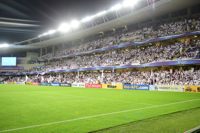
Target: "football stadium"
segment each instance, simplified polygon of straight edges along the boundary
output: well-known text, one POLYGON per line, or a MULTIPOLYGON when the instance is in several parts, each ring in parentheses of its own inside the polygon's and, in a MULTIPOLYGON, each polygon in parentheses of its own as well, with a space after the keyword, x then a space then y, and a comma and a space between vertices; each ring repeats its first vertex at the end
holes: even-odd
POLYGON ((200 133, 200 0, 0 0, 0 133, 200 133))

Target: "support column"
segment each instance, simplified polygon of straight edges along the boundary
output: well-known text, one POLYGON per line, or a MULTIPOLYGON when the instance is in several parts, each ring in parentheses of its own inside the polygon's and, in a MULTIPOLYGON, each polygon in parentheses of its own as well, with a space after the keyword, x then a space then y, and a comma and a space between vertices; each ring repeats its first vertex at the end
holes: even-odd
POLYGON ((105 81, 104 80, 104 70, 102 70, 101 73, 101 82, 105 81))
POLYGON ((116 17, 119 18, 120 16, 118 11, 114 11, 116 12, 116 17))
POLYGON ((112 76, 115 76, 115 69, 113 67, 112 72, 112 76))
POLYGON ((153 84, 155 84, 155 79, 153 73, 153 69, 151 69, 151 73, 150 78, 152 78, 152 80, 153 80, 151 84, 155 85, 153 84))
POLYGON ((45 54, 47 54, 48 50, 46 46, 45 50, 45 54))
POLYGON ((113 73, 115 73, 115 69, 113 67, 112 72, 113 73))
POLYGON ((42 50, 44 49, 40 48, 40 58, 43 54, 43 51, 42 50))
POLYGON ((55 46, 52 46, 52 54, 54 57, 55 53, 55 46))
POLYGON ((190 17, 191 15, 191 8, 187 8, 187 16, 190 17))
POLYGON ((102 17, 103 19, 104 24, 106 21, 104 16, 102 17))
POLYGON ((168 15, 168 19, 171 20, 172 18, 172 13, 169 13, 168 15))
POLYGON ((79 80, 79 76, 80 74, 78 70, 78 76, 77 74, 78 78, 78 82, 79 80))

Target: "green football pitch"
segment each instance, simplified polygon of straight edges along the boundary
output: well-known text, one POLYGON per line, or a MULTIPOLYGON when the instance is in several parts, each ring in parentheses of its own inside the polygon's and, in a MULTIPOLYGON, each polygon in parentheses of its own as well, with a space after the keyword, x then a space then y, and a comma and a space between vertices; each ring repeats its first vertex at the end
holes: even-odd
MULTIPOLYGON (((6 132, 17 133, 82 133, 95 131, 128 123, 140 121, 150 118, 161 116, 165 116, 167 120, 166 114, 187 110, 200 107, 200 93, 188 93, 168 92, 146 91, 115 90, 99 89, 92 89, 60 87, 29 86, 22 85, 0 85, 0 133, 6 132)), ((192 113, 193 116, 198 116, 195 118, 199 120, 199 113, 192 113)), ((141 128, 148 129, 148 124, 141 128)), ((159 122, 157 122, 157 126, 159 127, 159 122)), ((188 123, 182 123, 182 126, 188 123)), ((177 121, 177 125, 181 123, 177 121)))

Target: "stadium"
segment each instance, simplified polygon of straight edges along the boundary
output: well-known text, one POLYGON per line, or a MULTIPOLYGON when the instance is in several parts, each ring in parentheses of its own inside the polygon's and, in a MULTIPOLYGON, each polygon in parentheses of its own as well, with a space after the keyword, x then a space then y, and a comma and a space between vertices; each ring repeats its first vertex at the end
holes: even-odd
POLYGON ((200 0, 73 0, 0 0, 0 133, 200 133, 200 7, 200 0))

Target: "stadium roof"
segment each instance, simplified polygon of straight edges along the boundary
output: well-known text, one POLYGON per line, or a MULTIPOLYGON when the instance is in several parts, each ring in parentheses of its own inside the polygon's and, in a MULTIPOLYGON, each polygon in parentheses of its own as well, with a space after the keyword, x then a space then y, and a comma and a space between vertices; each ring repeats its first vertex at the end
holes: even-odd
POLYGON ((68 19, 79 18, 87 15, 92 12, 94 12, 107 7, 108 6, 112 5, 117 1, 115 0, 1 0, 0 3, 0 42, 2 41, 10 43, 21 41, 37 36, 51 27, 57 26, 60 22, 66 19, 68 19))

